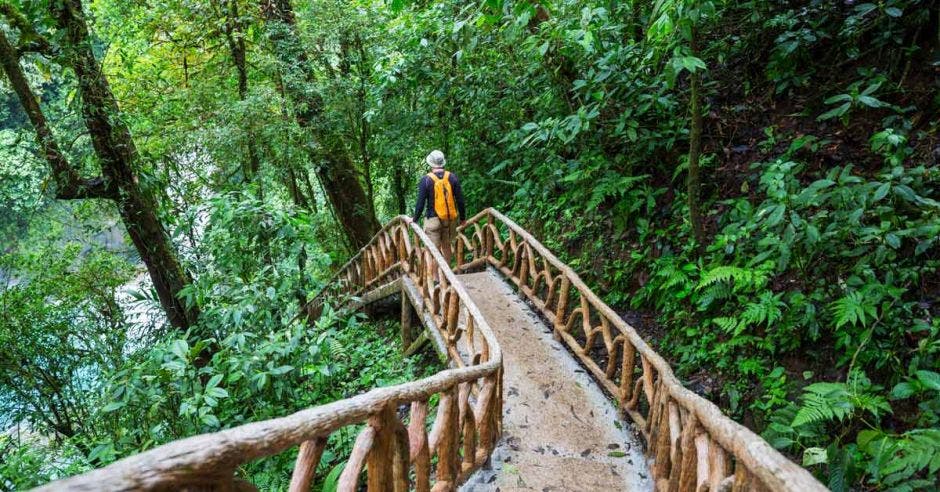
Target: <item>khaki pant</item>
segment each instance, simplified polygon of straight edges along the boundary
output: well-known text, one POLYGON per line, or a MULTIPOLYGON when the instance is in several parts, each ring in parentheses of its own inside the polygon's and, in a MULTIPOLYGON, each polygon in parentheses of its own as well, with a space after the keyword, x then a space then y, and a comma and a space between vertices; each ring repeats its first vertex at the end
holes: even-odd
POLYGON ((443 221, 437 217, 426 218, 423 229, 429 237, 434 245, 438 247, 445 259, 450 263, 452 256, 452 244, 456 236, 457 226, 457 221, 443 221))

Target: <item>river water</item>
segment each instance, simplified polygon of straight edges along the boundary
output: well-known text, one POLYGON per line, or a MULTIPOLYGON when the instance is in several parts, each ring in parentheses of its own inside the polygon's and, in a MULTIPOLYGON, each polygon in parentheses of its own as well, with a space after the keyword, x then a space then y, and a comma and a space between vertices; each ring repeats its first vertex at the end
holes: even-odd
MULTIPOLYGON (((128 341, 141 340, 147 334, 167 324, 167 319, 154 290, 150 276, 133 245, 127 239, 126 229, 120 219, 102 222, 99 231, 91 234, 81 227, 66 227, 63 235, 65 240, 78 240, 88 245, 82 251, 83 256, 95 248, 100 248, 119 255, 133 264, 136 270, 132 278, 117 291, 116 300, 123 310, 128 328, 128 341)), ((187 228, 188 234, 170 234, 170 237, 182 238, 174 244, 182 260, 194 259, 196 247, 201 241, 209 219, 209 202, 217 193, 204 186, 196 192, 201 202, 191 206, 174 185, 166 189, 167 196, 177 210, 187 210, 188 219, 193 225, 187 228)), ((197 175, 196 169, 210 174, 218 168, 205 150, 196 149, 172 155, 182 173, 176 177, 178 183, 195 183, 206 182, 197 175)), ((0 291, 14 287, 23 281, 16 273, 0 269, 0 291)))

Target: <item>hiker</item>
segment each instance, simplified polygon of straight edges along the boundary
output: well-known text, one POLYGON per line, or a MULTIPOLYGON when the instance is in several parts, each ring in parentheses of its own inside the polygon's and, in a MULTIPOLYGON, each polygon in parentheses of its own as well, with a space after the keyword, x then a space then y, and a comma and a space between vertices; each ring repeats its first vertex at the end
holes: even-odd
POLYGON ((438 150, 433 150, 425 159, 431 171, 421 178, 418 184, 418 192, 417 203, 413 217, 406 219, 408 223, 419 220, 423 212, 425 217, 424 230, 432 241, 438 248, 449 264, 452 257, 452 243, 456 235, 458 220, 462 225, 466 220, 464 200, 459 180, 456 175, 444 169, 446 162, 444 154, 438 150))

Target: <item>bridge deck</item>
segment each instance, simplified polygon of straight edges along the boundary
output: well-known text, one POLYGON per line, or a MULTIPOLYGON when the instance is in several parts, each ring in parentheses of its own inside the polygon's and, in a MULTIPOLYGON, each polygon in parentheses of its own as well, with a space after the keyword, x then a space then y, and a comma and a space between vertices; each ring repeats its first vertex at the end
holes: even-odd
POLYGON ((461 489, 467 491, 511 490, 576 491, 651 490, 648 467, 638 439, 629 431, 629 424, 621 420, 616 409, 598 386, 575 361, 562 344, 554 340, 549 329, 499 276, 491 271, 458 276, 492 328, 504 353, 504 395, 503 436, 492 456, 492 467, 478 471, 461 489))
MULTIPOLYGON (((290 490, 308 490, 330 434, 363 425, 339 479, 341 490, 355 490, 365 467, 370 489, 408 489, 412 467, 416 489, 451 490, 464 473, 472 473, 462 489, 472 491, 651 490, 653 474, 657 489, 719 490, 826 491, 810 473, 787 459, 756 434, 722 414, 719 408, 683 387, 666 362, 568 267, 521 227, 494 209, 486 209, 474 216, 460 234, 455 248, 466 269, 489 265, 508 276, 539 311, 556 322, 565 345, 553 341, 552 332, 494 272, 457 276, 421 229, 403 216, 396 217, 347 263, 293 321, 316 319, 329 295, 360 294, 359 303, 368 304, 401 292, 420 318, 437 349, 456 369, 275 418, 175 441, 84 474, 43 486, 42 490, 163 490, 249 487, 238 477, 241 464, 300 445, 290 490), (606 395, 614 395, 645 436, 652 471, 638 444, 606 395), (432 397, 439 397, 429 437, 424 414, 432 397), (606 364, 581 354, 585 346, 607 351, 606 364), (405 404, 413 410, 406 429, 396 410, 405 404), (599 386, 575 361, 577 357, 599 381, 599 386)), ((403 338, 410 339, 410 311, 404 311, 403 338)), ((413 343, 416 349, 427 337, 413 343)))

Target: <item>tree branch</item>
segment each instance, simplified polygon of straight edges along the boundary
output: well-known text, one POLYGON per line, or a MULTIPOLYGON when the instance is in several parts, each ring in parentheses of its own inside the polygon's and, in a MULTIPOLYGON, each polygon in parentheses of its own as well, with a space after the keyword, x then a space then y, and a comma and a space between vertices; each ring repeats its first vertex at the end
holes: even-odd
POLYGON ((17 53, 20 57, 25 54, 33 53, 51 56, 54 54, 52 46, 44 39, 40 41, 33 41, 20 44, 17 48, 17 53))
MULTIPOLYGON (((56 187, 56 197, 62 199, 107 198, 112 199, 117 197, 117 189, 101 177, 84 178, 70 165, 64 153, 62 153, 46 120, 37 98, 30 88, 19 62, 19 57, 15 48, 11 45, 4 32, 0 29, 0 63, 34 129, 38 143, 44 156, 52 170, 52 174, 56 187)), ((7 6, 3 3, 0 7, 7 6)))
POLYGON ((12 5, 6 2, 0 3, 0 14, 3 14, 9 21, 11 25, 20 31, 19 41, 20 45, 17 49, 18 55, 29 53, 38 53, 48 55, 54 54, 53 46, 49 43, 47 39, 38 33, 28 19, 12 5))

